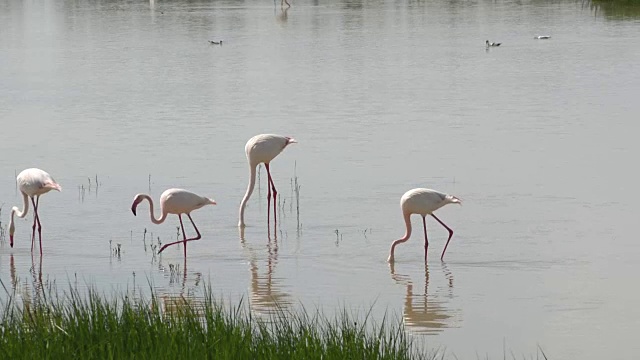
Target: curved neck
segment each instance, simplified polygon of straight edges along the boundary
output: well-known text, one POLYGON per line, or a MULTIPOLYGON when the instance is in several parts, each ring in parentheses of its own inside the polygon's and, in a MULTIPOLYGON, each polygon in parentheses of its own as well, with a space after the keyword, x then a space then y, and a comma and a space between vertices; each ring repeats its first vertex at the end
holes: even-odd
POLYGON ((16 206, 12 207, 9 226, 11 227, 11 226, 14 222, 14 215, 16 215, 20 218, 24 218, 27 214, 29 209, 29 202, 28 197, 26 193, 22 192, 23 198, 23 209, 21 212, 16 206))
POLYGON ((150 215, 151 221, 155 224, 160 224, 164 222, 167 216, 167 212, 162 208, 162 203, 161 206, 160 212, 161 210, 160 218, 156 219, 155 217, 154 210, 154 206, 152 198, 148 195, 141 195, 142 198, 148 200, 148 201, 150 205, 150 215))
POLYGON ((403 213, 406 229, 405 234, 400 240, 404 242, 405 241, 406 241, 410 238, 412 231, 412 227, 410 217, 411 214, 408 212, 404 213, 403 213))
POLYGON ((250 181, 245 194, 241 202, 239 212, 239 226, 244 226, 244 211, 247 203, 254 189, 256 180, 256 166, 251 165, 250 168, 250 181))
POLYGON ((390 251, 389 256, 387 261, 389 262, 393 262, 394 260, 394 255, 395 247, 399 244, 405 242, 410 238, 412 231, 412 229, 410 217, 411 213, 409 212, 403 212, 404 219, 406 228, 405 235, 401 238, 393 242, 390 251))

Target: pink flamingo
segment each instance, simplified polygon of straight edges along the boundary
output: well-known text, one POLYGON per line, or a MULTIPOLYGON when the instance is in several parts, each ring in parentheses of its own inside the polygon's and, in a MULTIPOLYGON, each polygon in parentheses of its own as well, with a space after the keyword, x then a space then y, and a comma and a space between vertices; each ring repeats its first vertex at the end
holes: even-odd
POLYGON ((270 169, 269 165, 272 160, 284 150, 284 148, 293 143, 298 143, 294 138, 270 134, 261 134, 253 137, 246 142, 245 150, 250 169, 250 181, 246 192, 241 202, 239 212, 239 227, 244 227, 244 213, 245 207, 254 189, 256 177, 256 168, 259 163, 264 163, 268 176, 268 221, 269 223, 270 204, 271 196, 273 190, 274 210, 274 221, 276 221, 276 200, 277 192, 270 173, 270 169))
POLYGON ((155 224, 160 224, 164 222, 168 214, 176 214, 179 218, 183 236, 183 240, 166 244, 161 247, 158 253, 160 253, 169 246, 180 243, 184 243, 184 255, 186 259, 186 242, 200 239, 201 235, 192 218, 190 213, 207 205, 216 205, 216 202, 212 199, 200 196, 192 192, 181 189, 172 188, 165 190, 160 196, 161 215, 160 219, 156 219, 154 213, 154 207, 152 198, 146 194, 137 194, 134 198, 131 210, 136 217, 137 206, 144 200, 148 200, 150 207, 150 213, 151 221, 155 224), (190 220, 197 234, 196 237, 187 239, 181 216, 182 214, 186 214, 190 220))
POLYGON ((428 242, 426 224, 426 215, 430 215, 448 230, 449 236, 441 256, 441 261, 443 258, 450 240, 453 234, 453 230, 446 225, 432 213, 447 204, 454 203, 461 204, 461 200, 454 196, 439 192, 438 191, 424 188, 417 188, 408 191, 403 195, 400 202, 406 226, 406 231, 403 237, 393 242, 391 247, 389 256, 387 262, 394 262, 394 251, 396 246, 401 243, 405 242, 410 238, 412 230, 410 214, 421 214, 423 221, 423 225, 425 237, 425 262, 427 259, 428 242))
POLYGON ((14 214, 23 219, 27 215, 29 207, 29 197, 34 208, 34 218, 32 228, 32 241, 31 250, 32 252, 35 240, 35 231, 37 223, 40 246, 40 253, 42 256, 41 227, 38 211, 39 200, 40 196, 52 190, 61 191, 61 186, 46 172, 40 169, 34 168, 30 168, 22 171, 17 177, 17 181, 19 189, 23 196, 23 209, 21 212, 16 206, 12 207, 9 226, 10 240, 10 246, 13 247, 15 227, 14 222, 14 214))

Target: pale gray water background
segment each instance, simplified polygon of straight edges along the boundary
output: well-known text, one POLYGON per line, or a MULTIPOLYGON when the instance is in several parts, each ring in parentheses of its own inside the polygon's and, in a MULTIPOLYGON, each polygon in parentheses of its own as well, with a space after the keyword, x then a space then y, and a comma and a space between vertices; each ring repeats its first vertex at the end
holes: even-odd
MULTIPOLYGON (((42 281, 65 289, 68 283, 92 284, 105 293, 134 287, 148 290, 149 279, 162 295, 199 294, 203 282, 210 282, 216 295, 228 299, 250 299, 256 312, 269 312, 274 297, 291 306, 320 307, 329 313, 345 306, 365 312, 371 305, 376 320, 386 312, 405 317, 409 332, 461 359, 483 357, 502 358, 503 343, 519 357, 535 355, 537 343, 554 359, 628 359, 640 356, 637 332, 640 322, 638 212, 640 175, 637 170, 640 67, 640 21, 608 19, 573 1, 335 2, 296 1, 286 13, 270 2, 214 2, 16 1, 0 1, 0 195, 2 227, 8 225, 10 206, 22 204, 15 188, 15 173, 32 165, 49 171, 63 187, 62 193, 48 193, 41 200, 44 254, 41 264, 42 281), (193 213, 204 239, 189 244, 187 272, 171 275, 170 266, 183 268, 182 247, 172 247, 156 260, 142 242, 144 229, 166 242, 176 237, 176 216, 159 226, 151 224, 143 204, 137 218, 129 210, 134 194, 150 190, 155 200, 168 187, 183 187, 215 198, 219 204, 193 213), (277 241, 267 246, 265 178, 249 204, 244 246, 239 240, 236 211, 249 179, 243 145, 252 135, 267 132, 293 136, 300 142, 286 149, 271 165, 284 205, 277 241), (414 237, 398 248, 393 272, 385 262, 391 241, 404 234, 398 199, 413 187, 430 187, 459 196, 465 205, 443 207, 437 214, 456 231, 443 264, 439 259, 447 232, 430 218, 429 268, 424 269, 421 224, 416 215, 414 237), (300 186, 300 232, 291 205, 294 165, 300 186), (501 47, 485 51, 484 40, 503 42, 501 47), (110 252, 110 241, 122 244, 119 258, 110 252), (210 46, 208 39, 224 39, 223 46, 210 46), (549 41, 532 40, 541 33, 553 36, 549 41)), ((32 213, 17 222, 15 248, 0 242, 0 279, 26 298, 38 278, 40 259, 29 254, 32 213)))

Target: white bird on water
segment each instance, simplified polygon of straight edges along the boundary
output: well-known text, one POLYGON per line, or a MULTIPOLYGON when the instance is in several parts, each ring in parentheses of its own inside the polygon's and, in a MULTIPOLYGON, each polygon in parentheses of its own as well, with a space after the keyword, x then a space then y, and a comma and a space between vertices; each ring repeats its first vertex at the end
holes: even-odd
POLYGON ((541 35, 539 36, 534 36, 534 39, 550 39, 551 37, 552 36, 545 35, 541 35))
POLYGON ((277 221, 276 216, 276 200, 277 192, 270 173, 270 162, 278 155, 289 145, 297 142, 294 138, 271 134, 260 134, 249 139, 245 146, 245 150, 250 169, 250 179, 248 187, 240 205, 239 212, 239 220, 238 227, 245 227, 244 216, 244 211, 247 203, 255 187, 256 173, 257 164, 264 163, 268 177, 268 221, 269 223, 270 203, 273 191, 274 222, 277 221))
POLYGON ((393 242, 390 251, 388 259, 390 263, 394 261, 394 254, 395 248, 398 244, 406 242, 410 238, 412 231, 410 216, 413 214, 419 214, 422 216, 425 239, 425 262, 427 257, 428 242, 426 224, 426 216, 430 215, 448 230, 449 236, 441 256, 442 260, 454 231, 445 224, 433 214, 434 211, 448 204, 455 203, 461 204, 461 200, 454 196, 439 192, 435 190, 423 188, 417 188, 408 191, 403 195, 400 202, 406 227, 405 235, 401 238, 393 242))
POLYGON ((487 41, 485 42, 487 47, 496 47, 501 45, 501 43, 496 43, 488 41, 490 40, 485 40, 487 41))
POLYGON ((134 198, 131 208, 131 210, 136 217, 137 206, 144 200, 148 200, 150 207, 150 213, 151 221, 155 224, 160 224, 164 222, 168 214, 176 214, 179 218, 183 236, 183 240, 178 241, 166 244, 161 247, 158 253, 160 253, 169 246, 180 243, 184 243, 184 255, 186 259, 186 242, 200 239, 201 235, 192 218, 190 213, 207 205, 216 205, 216 202, 212 199, 198 195, 192 192, 182 189, 172 188, 164 191, 160 197, 160 207, 161 217, 156 219, 154 212, 154 207, 152 198, 146 194, 137 194, 134 198), (190 220, 198 236, 187 239, 181 216, 182 214, 186 214, 190 220))
POLYGON ((24 170, 17 175, 17 183, 20 191, 23 197, 23 209, 21 212, 15 205, 11 210, 9 226, 10 242, 10 246, 13 248, 15 227, 14 222, 14 214, 23 219, 27 215, 29 207, 29 197, 34 208, 34 218, 32 228, 32 241, 31 250, 32 252, 35 240, 35 231, 37 223, 40 246, 40 253, 42 256, 41 230, 41 226, 38 212, 39 200, 40 196, 52 190, 61 191, 61 186, 46 172, 40 169, 34 168, 30 168, 24 170))

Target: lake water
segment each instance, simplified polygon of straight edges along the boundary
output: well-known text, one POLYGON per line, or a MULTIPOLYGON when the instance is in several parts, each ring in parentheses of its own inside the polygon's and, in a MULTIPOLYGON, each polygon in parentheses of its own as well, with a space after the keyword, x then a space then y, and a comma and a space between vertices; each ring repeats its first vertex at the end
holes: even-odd
POLYGON ((105 293, 152 287, 165 297, 202 294, 202 283, 211 284, 215 296, 234 301, 244 297, 256 313, 267 313, 277 306, 319 308, 330 314, 344 306, 363 312, 372 307, 376 320, 388 313, 403 317, 408 330, 432 349, 445 349, 450 358, 502 358, 503 346, 508 354, 535 356, 539 344, 550 359, 628 359, 640 356, 640 345, 636 340, 640 319, 638 278, 640 251, 637 222, 640 174, 635 170, 640 147, 634 130, 640 111, 640 20, 613 16, 575 1, 294 1, 287 11, 270 2, 215 1, 163 1, 153 2, 0 0, 0 183, 1 225, 6 231, 11 205, 22 207, 14 176, 24 168, 39 167, 51 173, 64 189, 42 197, 43 257, 30 252, 32 213, 17 222, 15 247, 0 241, 0 280, 26 299, 42 284, 93 286, 105 293), (204 238, 189 244, 186 271, 181 246, 173 246, 155 258, 150 244, 176 239, 178 219, 171 215, 163 225, 152 225, 143 204, 137 217, 129 211, 134 194, 147 191, 156 199, 168 187, 182 187, 214 198, 219 204, 192 213, 204 238), (281 193, 279 227, 269 238, 266 223, 266 175, 249 203, 243 237, 237 227, 237 211, 249 178, 243 146, 252 135, 265 132, 292 136, 300 142, 289 147, 271 164, 275 183, 281 193), (413 217, 413 238, 397 248, 395 266, 386 264, 390 243, 405 232, 398 199, 413 187, 429 187, 461 197, 464 206, 448 205, 436 214, 455 231, 443 263, 439 258, 448 233, 431 218, 429 262, 425 267, 420 216, 413 217), (503 43, 499 48, 484 49, 486 40, 503 43), (292 181, 299 183, 299 212, 292 181), (551 40, 533 40, 534 35, 552 35, 551 40), (207 43, 222 38, 222 47, 207 43))

